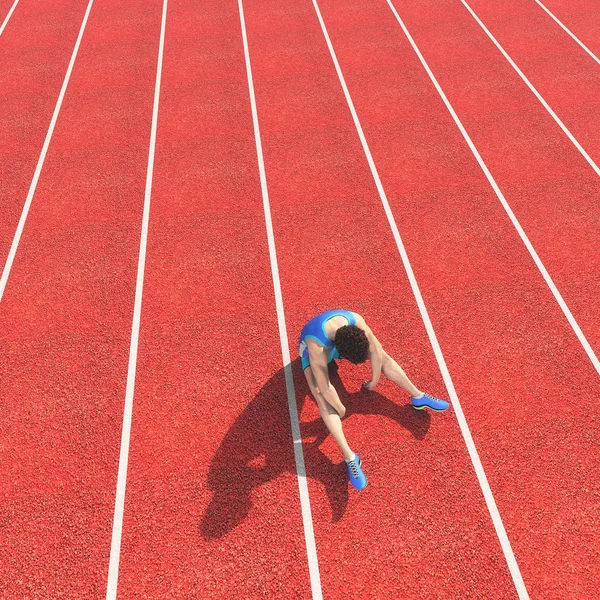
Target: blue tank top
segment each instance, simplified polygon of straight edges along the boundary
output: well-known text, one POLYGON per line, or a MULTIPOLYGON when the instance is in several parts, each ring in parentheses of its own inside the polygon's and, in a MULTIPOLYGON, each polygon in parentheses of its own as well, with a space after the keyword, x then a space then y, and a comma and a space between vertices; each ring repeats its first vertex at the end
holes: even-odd
POLYGON ((309 321, 304 327, 301 332, 299 342, 299 352, 301 357, 308 358, 308 349, 306 341, 309 338, 315 339, 323 346, 332 350, 329 359, 338 358, 339 354, 335 348, 333 341, 328 338, 325 332, 324 327, 325 323, 330 319, 337 316, 342 316, 346 318, 350 325, 356 325, 356 320, 354 316, 351 312, 341 309, 337 310, 329 310, 318 315, 309 321))

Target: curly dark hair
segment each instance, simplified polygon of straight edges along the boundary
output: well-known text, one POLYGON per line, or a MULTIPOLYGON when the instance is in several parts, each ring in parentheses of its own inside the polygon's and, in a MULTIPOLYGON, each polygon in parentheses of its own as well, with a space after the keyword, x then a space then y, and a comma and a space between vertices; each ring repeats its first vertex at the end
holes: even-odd
POLYGON ((368 358, 369 354, 369 342, 365 332, 356 325, 347 325, 339 328, 335 333, 334 343, 341 357, 348 360, 354 364, 364 363, 368 358))

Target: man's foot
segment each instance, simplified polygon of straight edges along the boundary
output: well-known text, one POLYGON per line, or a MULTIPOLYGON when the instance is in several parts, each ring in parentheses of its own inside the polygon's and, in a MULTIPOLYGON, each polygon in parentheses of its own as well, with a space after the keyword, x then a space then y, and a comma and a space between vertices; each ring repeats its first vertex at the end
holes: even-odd
POLYGON ((367 480, 361 468, 361 461, 358 455, 355 454, 354 459, 350 461, 347 460, 345 461, 348 469, 349 477, 350 481, 354 487, 358 490, 364 489, 367 485, 367 480))
POLYGON ((423 410, 424 408, 428 408, 437 412, 441 412, 446 410, 449 406, 449 403, 443 400, 434 397, 426 393, 420 398, 411 397, 411 402, 414 408, 418 410, 423 410))

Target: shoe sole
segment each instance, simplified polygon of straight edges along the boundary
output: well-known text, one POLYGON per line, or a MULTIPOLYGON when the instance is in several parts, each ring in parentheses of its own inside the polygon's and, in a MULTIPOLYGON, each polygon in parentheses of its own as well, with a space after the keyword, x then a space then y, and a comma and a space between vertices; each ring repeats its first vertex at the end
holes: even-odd
POLYGON ((442 412, 446 411, 449 407, 447 407, 443 409, 436 409, 426 405, 419 406, 415 406, 414 404, 412 405, 415 410, 423 410, 426 408, 435 412, 442 412))

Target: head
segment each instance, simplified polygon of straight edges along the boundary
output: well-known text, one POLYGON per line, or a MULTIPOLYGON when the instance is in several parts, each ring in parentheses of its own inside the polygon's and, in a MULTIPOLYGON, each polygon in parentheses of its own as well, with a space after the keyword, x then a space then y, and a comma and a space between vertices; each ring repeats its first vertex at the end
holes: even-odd
POLYGON ((369 342, 365 332, 356 325, 347 325, 339 328, 335 333, 334 343, 341 357, 348 360, 354 364, 364 363, 368 358, 369 354, 369 342))

